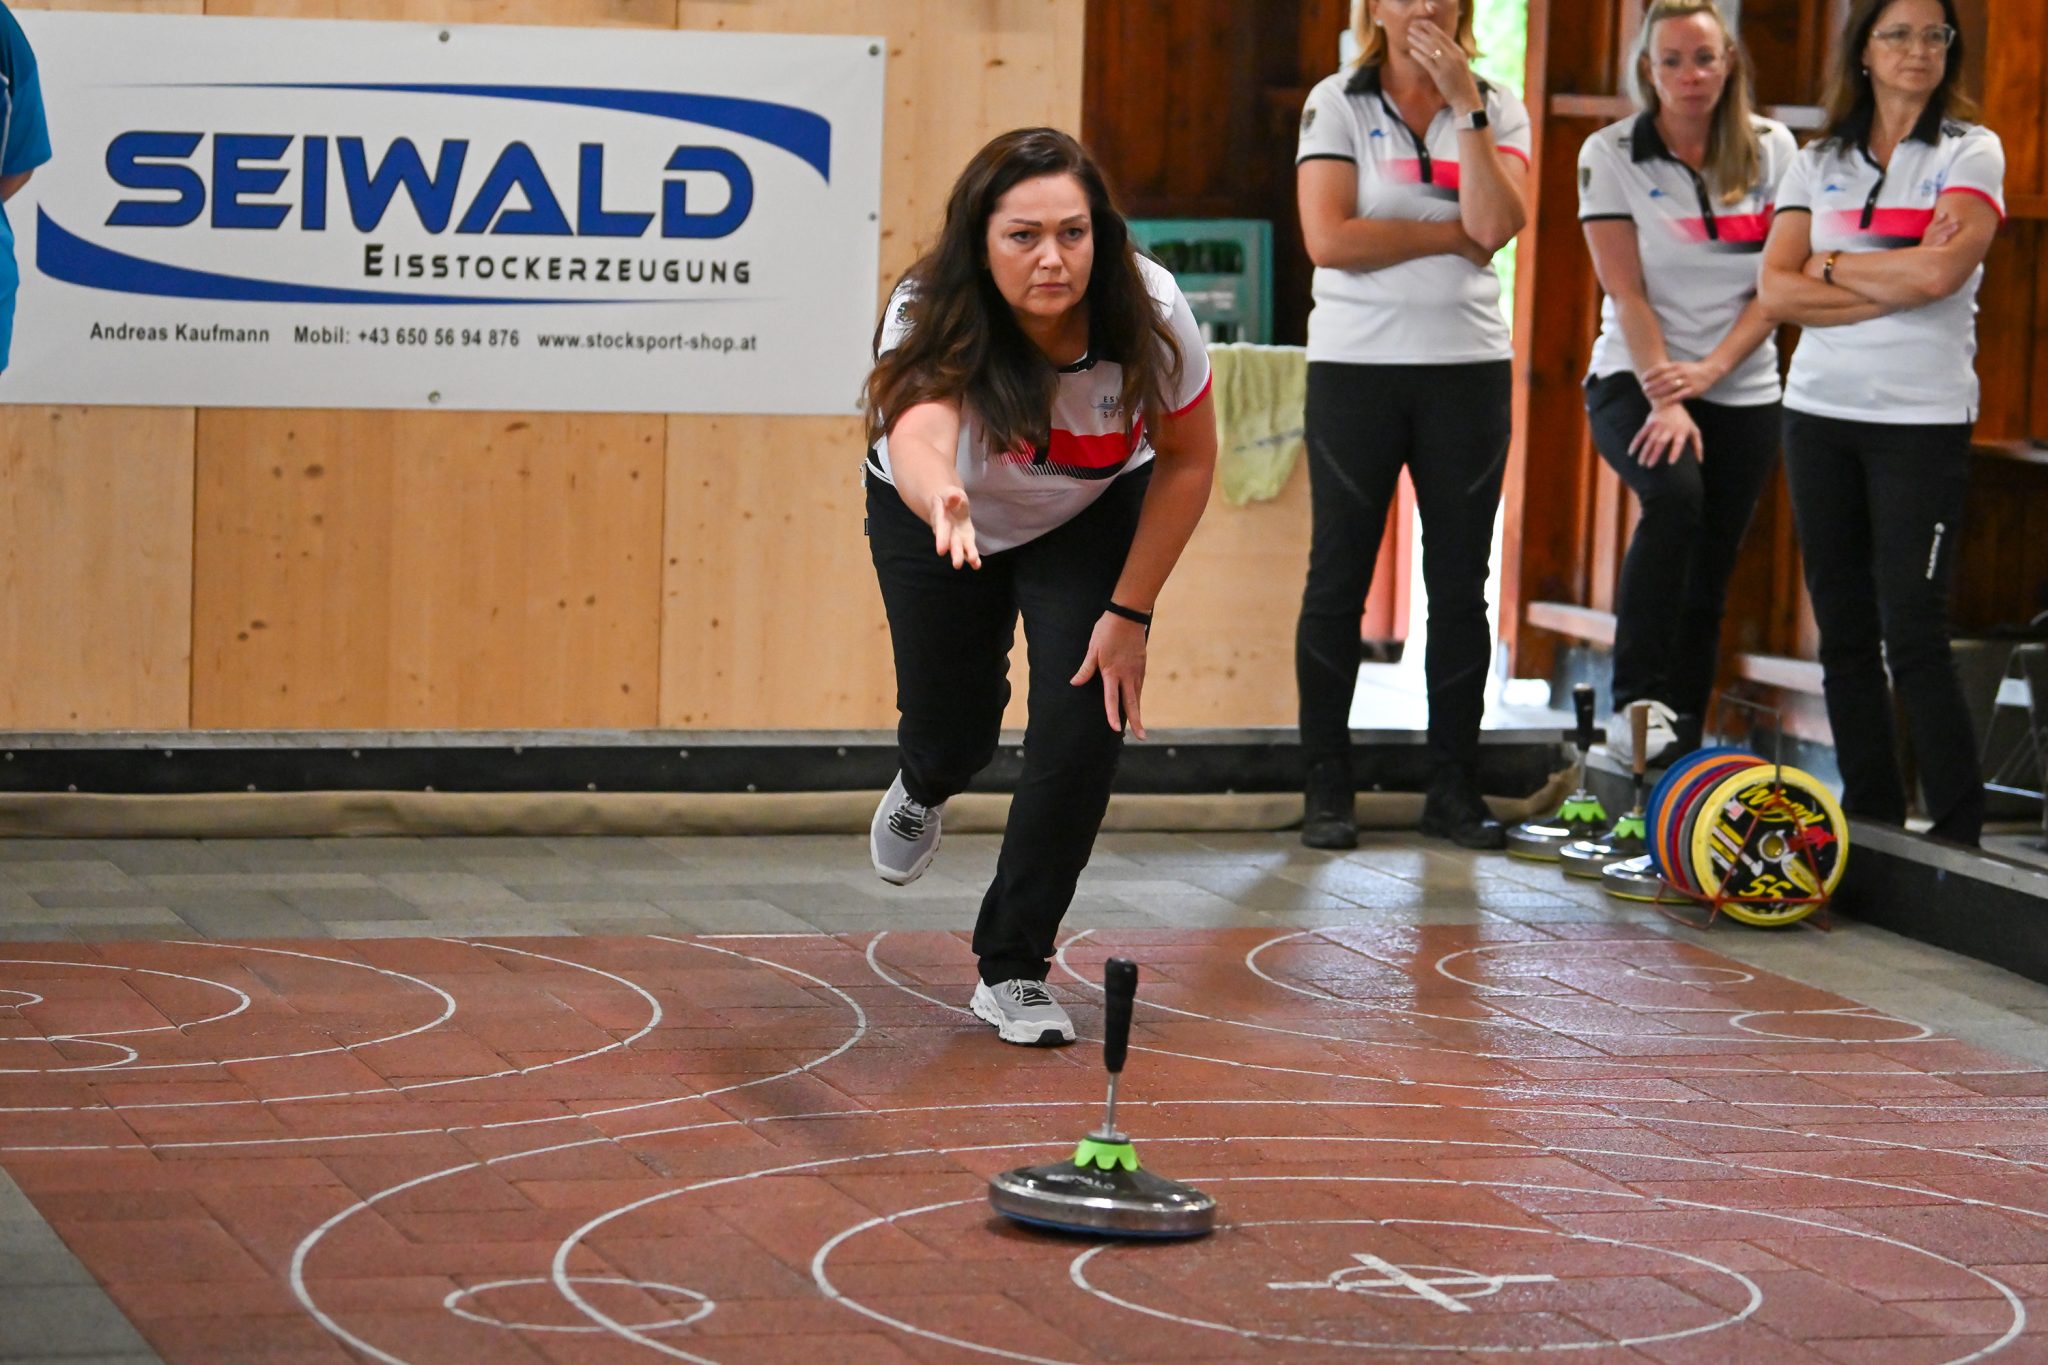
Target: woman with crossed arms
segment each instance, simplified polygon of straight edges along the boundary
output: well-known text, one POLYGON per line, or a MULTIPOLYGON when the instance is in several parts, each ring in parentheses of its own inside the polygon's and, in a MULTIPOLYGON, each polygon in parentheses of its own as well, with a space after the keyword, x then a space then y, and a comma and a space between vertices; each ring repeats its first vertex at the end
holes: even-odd
POLYGON ((1897 763, 1888 668, 1908 723, 1933 835, 1976 845, 1985 812, 1977 745, 1950 649, 1947 601, 1968 476, 1971 427, 1977 414, 1975 302, 1985 256, 2003 218, 2004 156, 1996 133, 1966 121, 1973 108, 1957 86, 1964 59, 1953 0, 1856 0, 1850 10, 1828 99, 1825 133, 1798 154, 1782 184, 1763 263, 1760 294, 1767 315, 1805 328, 1787 378, 1785 440, 1788 480, 1820 642, 1826 702, 1850 814, 1903 824, 1908 801, 1897 763))

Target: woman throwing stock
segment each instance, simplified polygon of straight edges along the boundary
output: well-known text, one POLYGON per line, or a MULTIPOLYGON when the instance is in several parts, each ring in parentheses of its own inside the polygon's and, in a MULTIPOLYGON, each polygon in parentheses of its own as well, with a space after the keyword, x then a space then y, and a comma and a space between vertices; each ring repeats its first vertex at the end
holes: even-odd
POLYGON ((1491 257, 1524 226, 1529 123, 1519 99, 1474 77, 1471 0, 1354 0, 1352 22, 1362 50, 1357 64, 1314 87, 1303 111, 1297 161, 1297 191, 1306 249, 1315 266, 1306 419, 1312 503, 1312 543, 1296 648, 1302 750, 1307 767, 1303 843, 1320 849, 1356 846, 1349 715, 1359 667, 1361 614, 1399 473, 1409 469, 1423 526, 1423 574, 1428 596, 1429 753, 1433 770, 1420 828, 1472 848, 1501 848, 1505 832, 1483 804, 1477 781, 1478 736, 1492 657, 1485 588, 1510 430, 1511 346, 1491 257))
POLYGON ((1655 767, 1696 746, 1715 673, 1726 589, 1745 530, 1777 456, 1781 415, 1775 328, 1756 299, 1757 259, 1769 227, 1774 190, 1797 148, 1784 125, 1752 115, 1747 65, 1712 0, 1655 0, 1643 20, 1632 69, 1639 113, 1587 138, 1579 157, 1580 217, 1606 298, 1585 392, 1596 449, 1641 501, 1642 515, 1624 560, 1618 595, 1612 690, 1617 722, 1607 727, 1608 743, 1625 762, 1630 756, 1626 708, 1637 700, 1651 703, 1647 762, 1655 767))
POLYGON ((1974 305, 1984 258, 2002 219, 2003 151, 1994 132, 1964 121, 1973 110, 1957 85, 1964 58, 1951 0, 1857 0, 1851 7, 1828 99, 1824 135, 1798 153, 1777 194, 1777 214, 1766 247, 1760 293, 1767 314, 1805 328, 1791 364, 1785 398, 1785 445, 1788 480, 1820 642, 1826 702, 1850 813, 1898 825, 1908 805, 1897 762, 1887 666, 1905 712, 1933 835, 1971 845, 1980 839, 1984 803, 1973 731, 1949 646, 1947 597, 1966 490, 1971 428, 1978 410, 1974 305))
POLYGON ((865 471, 871 550, 890 628, 897 677, 901 770, 873 817, 871 860, 883 879, 904 885, 924 873, 938 847, 943 807, 993 757, 1008 696, 1007 663, 1019 615, 1025 626, 1030 674, 1024 768, 972 940, 981 976, 970 1007, 1008 1043, 1055 1044, 1075 1038, 1072 1022, 1044 984, 1055 937, 1100 828, 1126 727, 1142 739, 1141 701, 1153 604, 1207 504, 1217 448, 1206 352, 1190 308, 1168 272, 1137 255, 1096 163, 1073 137, 1047 128, 999 135, 975 156, 952 189, 938 243, 909 271, 887 305, 866 396, 873 444, 865 471))

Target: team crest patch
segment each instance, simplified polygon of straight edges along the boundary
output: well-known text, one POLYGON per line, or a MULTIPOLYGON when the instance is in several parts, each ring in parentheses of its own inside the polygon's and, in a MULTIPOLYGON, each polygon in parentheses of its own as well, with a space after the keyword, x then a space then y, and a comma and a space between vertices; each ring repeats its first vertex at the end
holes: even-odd
POLYGON ((1591 166, 1580 166, 1578 173, 1579 188, 1582 192, 1589 187, 1592 177, 1591 166))
POLYGON ((1317 115, 1317 111, 1313 106, 1304 110, 1299 130, 1304 134, 1308 133, 1312 127, 1317 115))

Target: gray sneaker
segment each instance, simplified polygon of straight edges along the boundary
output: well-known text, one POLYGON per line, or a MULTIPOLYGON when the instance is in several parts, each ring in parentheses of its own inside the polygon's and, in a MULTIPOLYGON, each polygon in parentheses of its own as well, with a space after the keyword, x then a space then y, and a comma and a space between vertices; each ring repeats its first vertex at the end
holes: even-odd
POLYGON ((978 1018, 996 1027, 1002 1041, 1029 1046, 1055 1046, 1074 1041, 1076 1035, 1071 1019, 1050 993, 1044 982, 1030 979, 1011 979, 992 987, 985 983, 978 983, 971 1001, 971 1010, 978 1018))
POLYGON ((932 861, 940 840, 943 804, 927 807, 909 798, 900 771, 875 811, 869 836, 873 867, 884 880, 901 886, 919 879, 932 861))

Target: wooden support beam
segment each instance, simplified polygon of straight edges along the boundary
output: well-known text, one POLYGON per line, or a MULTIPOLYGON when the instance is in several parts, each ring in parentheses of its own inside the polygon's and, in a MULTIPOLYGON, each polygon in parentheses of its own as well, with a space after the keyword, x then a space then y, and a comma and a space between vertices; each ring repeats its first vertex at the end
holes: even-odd
POLYGON ((1539 601, 1527 604, 1525 619, 1528 625, 1583 642, 1611 647, 1615 637, 1616 620, 1613 613, 1561 602, 1539 601))

